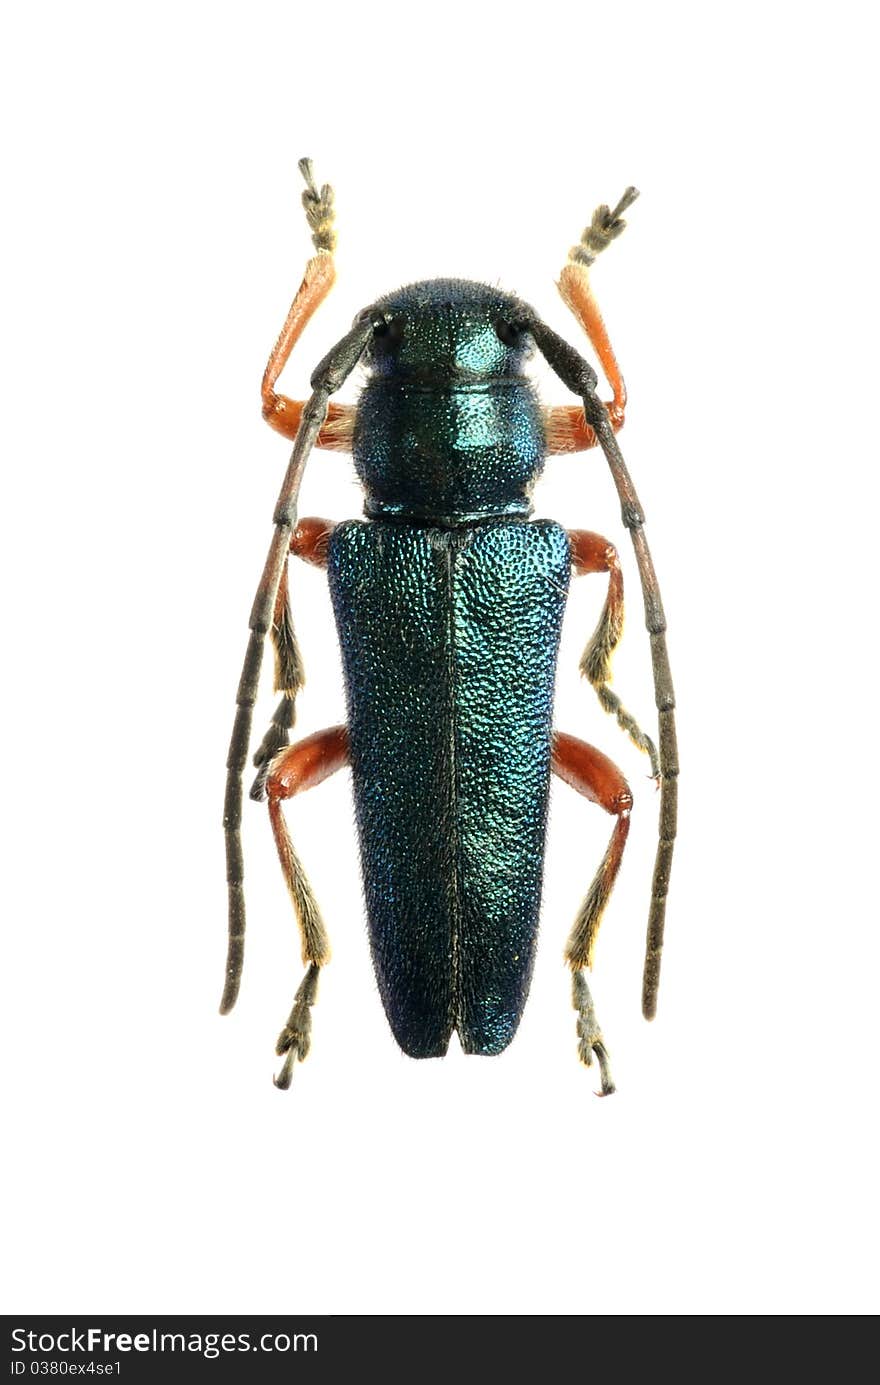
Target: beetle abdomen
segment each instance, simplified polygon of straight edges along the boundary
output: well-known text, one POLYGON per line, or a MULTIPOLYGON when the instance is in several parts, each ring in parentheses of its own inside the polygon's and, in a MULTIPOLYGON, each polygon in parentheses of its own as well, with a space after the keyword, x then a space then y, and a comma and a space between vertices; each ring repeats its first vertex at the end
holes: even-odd
POLYGON ((372 950, 379 986, 391 1028, 404 1051, 418 1058, 443 1054, 454 1027, 466 1052, 492 1054, 506 1048, 518 1025, 530 981, 539 910, 551 750, 552 709, 557 647, 570 570, 568 538, 558 524, 515 520, 485 523, 451 530, 382 522, 352 522, 336 527, 329 546, 329 577, 345 666, 352 768, 372 950))

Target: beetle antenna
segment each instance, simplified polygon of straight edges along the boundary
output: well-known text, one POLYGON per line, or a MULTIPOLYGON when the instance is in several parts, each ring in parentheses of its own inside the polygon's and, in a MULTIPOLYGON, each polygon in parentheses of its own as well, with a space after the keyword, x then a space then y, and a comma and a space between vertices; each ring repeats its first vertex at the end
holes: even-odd
MULTIPOLYGON (((285 412, 290 402, 275 394, 275 385, 304 326, 333 283, 334 275, 332 252, 335 243, 333 190, 328 184, 319 190, 315 182, 312 161, 306 157, 298 162, 306 185, 303 202, 317 252, 307 266, 304 280, 294 300, 266 368, 261 387, 264 419, 270 420, 285 412)), ((275 658, 275 690, 282 693, 265 736, 253 758, 259 772, 250 791, 250 797, 261 801, 265 795, 265 781, 269 765, 276 754, 290 743, 289 732, 295 723, 297 694, 305 682, 304 668, 297 642, 288 592, 286 564, 282 572, 271 629, 275 658)))
POLYGON ((565 385, 582 399, 586 421, 591 425, 608 462, 621 504, 623 524, 631 534, 643 593, 646 623, 650 637, 655 698, 659 721, 660 812, 659 817, 659 841, 655 857, 643 979, 642 1010, 646 1019, 653 1019, 656 1013, 667 896, 677 825, 677 781, 679 772, 675 724, 675 701, 665 635, 666 623, 657 579, 643 527, 644 514, 618 444, 607 409, 596 393, 597 377, 592 367, 572 346, 534 315, 525 323, 543 356, 565 385))
POLYGON ((265 783, 272 759, 289 744, 289 733, 296 721, 296 697, 305 683, 305 670, 294 627, 289 590, 288 566, 285 562, 282 570, 270 634, 275 657, 274 690, 283 694, 272 716, 269 727, 253 757, 253 764, 259 770, 248 795, 256 802, 265 799, 265 783))
POLYGON ((272 625, 297 514, 297 502, 305 464, 327 415, 330 395, 338 390, 359 361, 373 332, 370 322, 358 322, 323 359, 311 376, 312 395, 304 407, 290 460, 274 512, 275 529, 249 619, 250 635, 236 698, 237 706, 227 761, 227 775, 223 822, 226 842, 229 924, 226 980, 220 1010, 225 1014, 235 1005, 242 973, 246 922, 243 888, 243 857, 241 840, 242 774, 246 760, 266 634, 272 625))
POLYGON ((635 187, 628 187, 613 210, 605 204, 600 205, 594 213, 590 225, 585 228, 579 245, 572 248, 569 252, 569 259, 588 268, 594 263, 597 256, 621 234, 627 224, 622 215, 640 194, 635 187))
POLYGON ((679 770, 675 721, 675 700, 666 641, 666 621, 656 574, 644 531, 644 514, 611 424, 607 409, 596 393, 593 384, 583 390, 585 416, 593 428, 609 464, 621 504, 623 525, 629 530, 635 552, 643 594, 646 624, 650 636, 655 697, 659 721, 660 807, 659 818, 659 836, 653 876, 643 980, 642 1008, 645 1019, 653 1019, 656 1013, 665 921, 666 901, 677 827, 677 787, 679 770))

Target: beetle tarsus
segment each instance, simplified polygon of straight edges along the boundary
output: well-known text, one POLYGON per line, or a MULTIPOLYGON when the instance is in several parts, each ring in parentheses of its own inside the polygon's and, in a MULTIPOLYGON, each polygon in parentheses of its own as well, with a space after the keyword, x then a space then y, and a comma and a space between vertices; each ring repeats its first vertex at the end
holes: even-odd
POLYGON ((288 1090, 291 1084, 295 1055, 293 1049, 289 1050, 285 1061, 279 1074, 273 1076, 273 1085, 280 1090, 288 1090))
MULTIPOLYGON (((286 695, 282 700, 270 725, 258 749, 252 757, 252 763, 259 770, 248 793, 251 800, 261 802, 266 799, 266 782, 273 758, 290 745, 289 731, 281 715, 293 706, 292 699, 286 695)), ((294 723, 291 715, 289 725, 294 723)))
POLYGON ((625 229, 626 223, 622 216, 623 212, 635 201, 639 194, 636 188, 628 187, 613 210, 606 204, 600 205, 594 213, 590 224, 582 234, 580 244, 569 251, 569 259, 588 268, 592 265, 597 257, 625 229))
POLYGON ((603 710, 610 715, 614 716, 620 728, 627 734, 634 745, 648 756, 651 767, 650 778, 659 782, 661 774, 659 756, 655 742, 643 731, 636 720, 623 705, 620 698, 606 685, 593 685, 603 710))
POLYGON ((585 649, 580 662, 580 671, 592 686, 604 711, 615 717, 618 724, 636 746, 650 757, 653 778, 659 777, 659 759, 655 743, 642 729, 634 717, 624 706, 618 695, 612 691, 608 685, 611 679, 611 659, 619 641, 622 630, 622 619, 616 621, 611 603, 606 601, 599 623, 585 649))
POLYGON ((587 392, 583 398, 585 414, 594 425, 599 443, 609 464, 621 504, 623 522, 630 530, 643 590, 646 626, 650 635, 655 698, 660 724, 659 748, 660 830, 654 868, 643 986, 643 1014, 650 1020, 656 1013, 666 903, 677 825, 677 788, 679 769, 675 723, 675 700, 665 636, 666 622, 655 571, 643 529, 644 514, 603 405, 594 394, 587 392))
POLYGON ((577 1013, 578 1057, 585 1066, 591 1067, 594 1054, 600 1070, 601 1090, 598 1094, 603 1097, 614 1093, 616 1089, 611 1073, 609 1056, 598 1021, 593 1000, 584 971, 576 971, 573 976, 572 1004, 577 1013))
POLYGON ((276 1053, 285 1058, 281 1071, 273 1078, 274 1086, 286 1091, 290 1086, 295 1062, 304 1062, 311 1047, 311 1008, 316 1001, 320 967, 313 962, 308 968, 295 996, 292 1010, 276 1044, 276 1053))
POLYGON ((306 189, 302 195, 302 202, 312 234, 312 239, 316 249, 332 252, 336 246, 334 195, 332 187, 326 183, 318 189, 314 176, 312 161, 307 158, 299 159, 298 166, 306 185, 306 189))

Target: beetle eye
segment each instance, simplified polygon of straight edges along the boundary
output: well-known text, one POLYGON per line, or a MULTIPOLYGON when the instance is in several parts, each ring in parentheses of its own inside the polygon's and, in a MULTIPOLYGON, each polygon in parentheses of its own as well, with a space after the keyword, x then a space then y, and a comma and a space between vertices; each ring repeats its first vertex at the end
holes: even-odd
POLYGON ((403 321, 397 318, 381 318, 373 323, 373 336, 387 340, 389 344, 398 344, 403 338, 403 321))
POLYGON ((504 319, 498 319, 495 324, 495 329, 498 337, 502 343, 509 347, 512 347, 518 344, 521 338, 521 332, 520 328, 504 319))

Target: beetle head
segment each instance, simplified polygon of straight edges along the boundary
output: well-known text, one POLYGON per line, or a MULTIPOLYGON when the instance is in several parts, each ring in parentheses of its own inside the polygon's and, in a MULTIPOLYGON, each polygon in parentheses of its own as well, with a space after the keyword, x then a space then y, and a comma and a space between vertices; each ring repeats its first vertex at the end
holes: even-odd
POLYGON ((452 387, 457 385, 521 375, 524 362, 531 353, 533 341, 524 326, 531 312, 513 296, 486 285, 453 279, 418 282, 385 296, 359 315, 357 321, 371 321, 374 333, 363 359, 374 375, 452 387))

